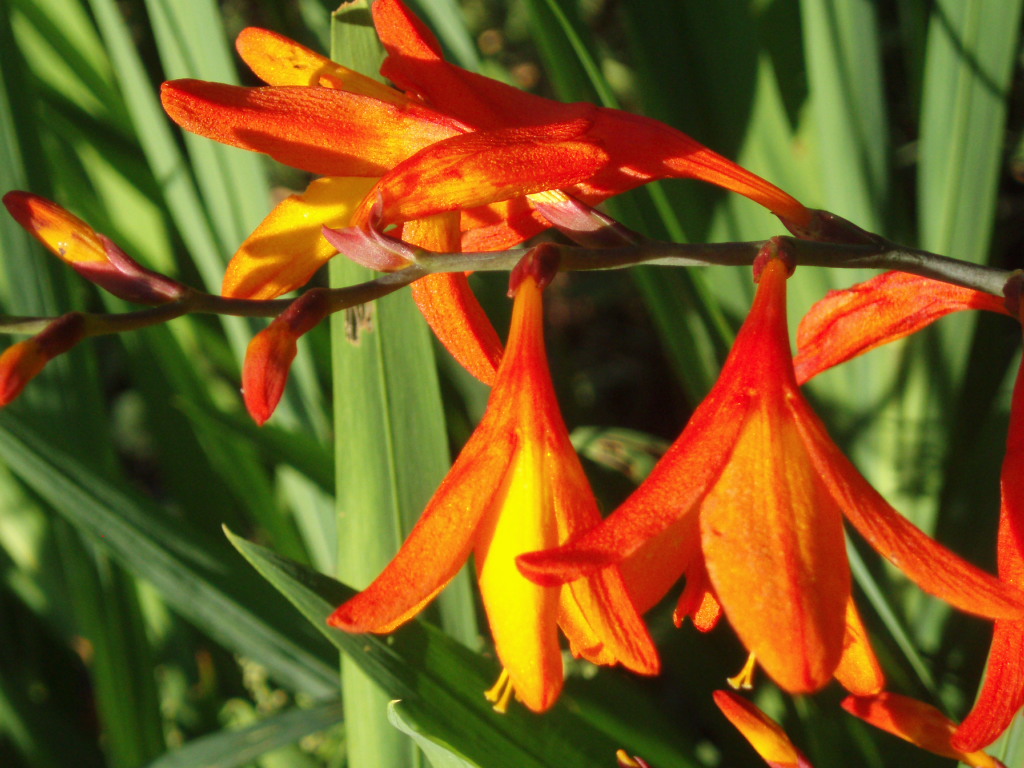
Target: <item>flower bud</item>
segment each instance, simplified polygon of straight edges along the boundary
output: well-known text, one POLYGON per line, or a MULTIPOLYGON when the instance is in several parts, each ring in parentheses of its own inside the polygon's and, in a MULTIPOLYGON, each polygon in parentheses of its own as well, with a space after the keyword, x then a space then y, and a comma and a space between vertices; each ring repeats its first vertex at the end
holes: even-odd
POLYGON ((30 381, 39 374, 50 360, 74 347, 84 336, 85 325, 83 316, 79 313, 70 313, 55 320, 36 336, 11 346, 0 357, 0 407, 6 406, 16 398, 30 381))
POLYGON ((270 418, 281 398, 288 379, 291 364, 297 353, 297 342, 299 338, 313 328, 329 314, 328 294, 326 289, 318 288, 305 293, 297 299, 265 329, 255 336, 248 347, 242 373, 243 395, 247 409, 256 423, 261 426, 270 418))
POLYGON ((150 305, 159 305, 177 300, 189 289, 172 279, 141 266, 107 237, 96 232, 83 221, 52 201, 30 193, 15 191, 3 196, 3 202, 17 222, 58 257, 85 278, 118 297, 132 302, 150 305))
POLYGON ((551 190, 529 196, 532 206, 557 229, 576 244, 592 248, 605 248, 618 247, 636 244, 643 238, 610 217, 559 190, 551 190))

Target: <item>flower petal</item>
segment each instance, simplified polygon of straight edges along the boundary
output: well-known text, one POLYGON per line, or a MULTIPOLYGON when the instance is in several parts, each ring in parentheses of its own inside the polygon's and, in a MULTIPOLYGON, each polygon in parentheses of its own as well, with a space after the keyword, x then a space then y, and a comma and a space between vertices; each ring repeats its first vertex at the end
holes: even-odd
MULTIPOLYGON (((426 276, 412 284, 413 296, 422 313, 437 337, 459 363, 478 379, 487 384, 493 384, 502 353, 502 345, 497 333, 469 285, 467 276, 457 273, 441 273, 426 276)), ((456 212, 408 222, 403 225, 403 238, 408 242, 436 251, 458 251, 460 236, 458 229, 459 216, 456 212)))
MULTIPOLYGON (((970 751, 983 748, 996 739, 1010 724, 1024 702, 1024 621, 997 620, 994 625, 993 636, 984 682, 976 703, 956 732, 952 742, 956 748, 970 751)), ((1019 588, 1024 585, 1024 545, 1021 540, 1024 529, 1024 365, 1021 366, 1014 389, 1006 454, 1001 471, 1002 499, 998 537, 998 569, 1001 578, 1019 588)))
POLYGON ((250 88, 193 80, 177 80, 163 84, 160 95, 168 115, 184 129, 229 145, 265 153, 283 163, 324 176, 360 176, 379 177, 410 155, 426 146, 461 132, 464 128, 452 119, 413 104, 401 107, 369 97, 334 89, 291 86, 250 88))
POLYGON ((806 758, 792 743, 780 725, 766 715, 752 703, 735 693, 724 690, 715 690, 713 696, 716 704, 722 712, 750 743, 761 757, 773 768, 813 768, 806 758))
POLYGON ((1003 299, 989 294, 902 272, 888 272, 847 289, 830 292, 813 306, 800 323, 797 337, 798 353, 794 361, 798 379, 801 384, 828 369, 877 347, 916 332, 949 313, 967 309, 979 309, 1008 314, 1003 299))
POLYGON ((908 697, 893 693, 884 692, 876 696, 866 697, 849 696, 841 704, 847 711, 877 727, 936 754, 955 759, 977 768, 1006 768, 1001 762, 982 752, 965 753, 954 748, 950 742, 955 726, 946 716, 932 706, 908 697))
POLYGON ((570 122, 529 128, 512 128, 459 135, 431 145, 397 166, 382 178, 379 187, 385 221, 394 222, 410 220, 441 211, 475 207, 540 191, 570 186, 591 176, 608 162, 608 156, 602 147, 584 136, 591 122, 582 119, 570 122))
POLYGON ((843 653, 838 666, 835 671, 835 677, 850 693, 860 696, 879 694, 885 686, 884 674, 871 646, 867 633, 852 597, 848 601, 846 611, 846 626, 843 653))
POLYGON ((338 608, 328 619, 329 624, 351 632, 388 632, 416 615, 455 575, 466 561, 472 548, 481 518, 487 511, 495 494, 495 485, 505 475, 512 446, 500 435, 478 429, 461 453, 396 556, 368 588, 338 608))
POLYGON ((323 226, 342 227, 347 225, 355 208, 373 186, 374 179, 334 177, 314 180, 303 193, 290 196, 277 205, 240 247, 227 267, 222 290, 225 296, 249 299, 272 299, 306 284, 317 269, 338 252, 323 236, 321 230, 323 226))
POLYGON ((840 512, 817 476, 798 431, 784 410, 776 413, 760 413, 750 418, 736 445, 731 460, 701 504, 700 518, 703 554, 716 595, 736 633, 766 671, 782 688, 794 693, 816 691, 832 678, 841 655, 845 624, 844 613, 851 589, 840 512))
POLYGON ((399 105, 408 104, 408 97, 376 80, 349 69, 310 49, 278 33, 253 27, 242 30, 236 41, 236 48, 240 56, 257 76, 269 85, 280 86, 319 86, 337 89, 372 97, 387 102, 399 105))
POLYGON ((991 618, 1021 618, 1024 613, 1024 593, 968 563, 930 538, 892 508, 863 477, 828 437, 823 426, 805 403, 795 404, 803 413, 796 420, 821 478, 840 505, 846 517, 874 548, 924 590, 969 613, 991 618))

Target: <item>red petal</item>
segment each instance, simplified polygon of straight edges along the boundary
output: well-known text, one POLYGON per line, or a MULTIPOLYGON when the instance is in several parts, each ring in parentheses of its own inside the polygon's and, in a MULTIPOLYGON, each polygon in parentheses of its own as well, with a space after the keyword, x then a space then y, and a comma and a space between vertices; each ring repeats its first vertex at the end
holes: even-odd
POLYGON ((882 345, 918 331, 947 314, 966 309, 979 309, 1008 314, 1002 299, 986 293, 900 272, 889 272, 847 289, 829 292, 825 298, 815 304, 800 323, 797 339, 798 351, 795 361, 798 380, 804 383, 823 371, 882 345))
MULTIPOLYGON (((983 686, 975 706, 956 732, 953 742, 957 748, 969 751, 983 748, 996 739, 1010 724, 1024 702, 1024 621, 997 620, 994 627, 993 638, 983 686)), ((1024 585, 1024 549, 1021 536, 1024 531, 1024 369, 1018 375, 1013 395, 1007 449, 1001 473, 1002 499, 998 540, 998 565, 1000 577, 1019 588, 1024 585)))
POLYGON ((955 759, 978 768, 1006 768, 1001 762, 982 752, 965 753, 953 748, 950 742, 955 726, 946 716, 932 706, 899 694, 885 692, 876 696, 866 697, 848 696, 842 703, 843 709, 875 726, 934 753, 955 759))
MULTIPOLYGON (((502 353, 502 346, 498 335, 472 290, 465 275, 454 273, 440 273, 421 278, 412 285, 413 295, 420 310, 436 335, 457 361, 473 375, 486 384, 493 385, 502 353)), ((455 213, 408 222, 403 227, 403 238, 408 242, 435 251, 446 252, 459 251, 460 234, 458 230, 459 215, 455 213)))
POLYGON ((422 148, 460 132, 462 128, 448 118, 416 105, 403 108, 369 97, 334 89, 292 86, 249 88, 192 80, 176 80, 162 85, 161 96, 165 111, 184 129, 229 145, 266 153, 283 163, 325 176, 379 176, 422 148))
POLYGON ((576 121, 531 128, 512 128, 459 135, 431 145, 396 167, 381 180, 379 187, 384 220, 394 222, 415 219, 441 211, 476 207, 536 192, 570 186, 590 177, 608 162, 608 156, 600 145, 586 138, 589 120, 576 121))
POLYGON ((819 472, 848 519, 876 550, 901 570, 924 590, 967 612, 991 618, 1020 618, 1024 613, 1024 593, 975 567, 934 541, 894 510, 862 476, 830 439, 818 419, 804 403, 799 403, 803 414, 797 421, 819 472))

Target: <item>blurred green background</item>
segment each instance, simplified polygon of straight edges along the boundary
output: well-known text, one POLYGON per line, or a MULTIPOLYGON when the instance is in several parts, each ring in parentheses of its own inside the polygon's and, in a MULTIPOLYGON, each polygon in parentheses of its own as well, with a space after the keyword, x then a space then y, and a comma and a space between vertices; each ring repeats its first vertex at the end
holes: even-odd
MULTIPOLYGON (((480 415, 488 394, 430 342, 405 296, 381 303, 372 350, 352 351, 320 329, 304 338, 284 403, 263 430, 249 422, 238 394, 240 357, 260 322, 204 316, 85 344, 52 364, 0 418, 0 764, 7 766, 384 766, 397 765, 613 766, 617 746, 661 768, 761 765, 760 760, 712 705, 710 694, 744 659, 726 623, 708 636, 672 626, 670 603, 648 615, 666 670, 653 681, 571 662, 566 699, 550 715, 490 715, 478 691, 498 671, 467 580, 427 617, 445 631, 417 628, 363 653, 358 643, 342 674, 353 682, 364 671, 386 683, 383 696, 349 687, 339 700, 336 651, 318 631, 320 603, 339 588, 278 562, 279 589, 306 606, 308 623, 230 547, 221 525, 286 557, 361 588, 390 556, 480 415), (393 718, 427 744, 429 759, 410 750, 411 738, 385 721, 384 702, 398 696, 393 718), (397 406, 409 414, 378 429, 397 406)), ((1020 0, 473 0, 411 1, 458 64, 546 95, 618 106, 664 120, 764 176, 813 207, 827 208, 889 238, 964 259, 1016 269, 1022 260, 1020 0)), ((182 133, 161 113, 158 83, 180 76, 256 85, 232 51, 232 39, 246 25, 266 26, 345 60, 344 34, 332 35, 328 3, 192 0, 0 0, 0 190, 26 189, 61 202, 149 267, 217 292, 227 259, 278 199, 308 180, 264 158, 182 133)), ((924 529, 974 562, 993 568, 999 470, 1020 333, 1006 318, 962 316, 823 375, 808 389, 834 435, 886 497, 924 529)), ((606 510, 638 483, 713 383, 754 287, 748 269, 648 269, 562 277, 548 293, 549 348, 563 410, 606 510)), ((957 718, 969 710, 984 666, 989 628, 922 595, 851 536, 859 602, 894 690, 929 700, 957 718)), ((755 239, 781 233, 778 223, 752 203, 693 181, 654 185, 609 202, 608 212, 647 235, 698 242, 755 239)), ((762 677, 755 700, 781 722, 817 767, 951 765, 868 728, 838 710, 839 688, 792 701, 762 677)), ((85 285, 5 217, 0 222, 0 302, 7 315, 54 315, 73 309, 124 311, 129 306, 85 285)), ((792 322, 829 289, 850 285, 868 274, 803 268, 791 282, 792 322)), ((474 283, 500 331, 510 315, 504 276, 488 275, 474 283)), ((1021 727, 993 748, 1011 767, 1024 764, 1021 727)), ((269 553, 247 553, 273 571, 269 553)), ((346 264, 331 279, 358 278, 346 264)))

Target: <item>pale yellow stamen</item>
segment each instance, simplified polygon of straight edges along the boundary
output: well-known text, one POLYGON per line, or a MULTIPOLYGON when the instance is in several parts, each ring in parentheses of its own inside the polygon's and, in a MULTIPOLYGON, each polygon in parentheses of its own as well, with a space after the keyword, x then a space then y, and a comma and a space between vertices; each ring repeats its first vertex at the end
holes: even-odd
POLYGON ((641 764, 632 757, 627 754, 625 750, 619 749, 616 753, 616 757, 619 764, 620 768, 642 768, 641 764))
POLYGON ((728 684, 735 690, 750 690, 753 686, 753 680, 756 663, 756 658, 754 654, 750 653, 741 671, 735 676, 727 679, 728 684))
POLYGON ((486 699, 493 704, 493 709, 500 714, 505 714, 514 691, 508 672, 503 668, 496 684, 484 694, 486 699))

